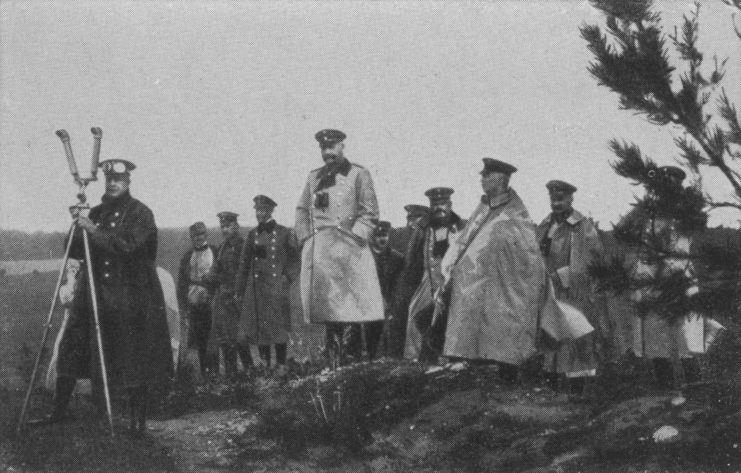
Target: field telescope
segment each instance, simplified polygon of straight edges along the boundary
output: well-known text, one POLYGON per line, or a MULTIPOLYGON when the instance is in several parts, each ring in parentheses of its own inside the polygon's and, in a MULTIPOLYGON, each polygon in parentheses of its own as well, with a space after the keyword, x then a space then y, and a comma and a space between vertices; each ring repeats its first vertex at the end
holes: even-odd
POLYGON ((93 144, 93 148, 90 166, 90 177, 81 177, 78 170, 72 149, 70 136, 66 130, 60 130, 56 131, 56 135, 60 138, 63 144, 66 157, 70 172, 75 182, 82 188, 86 187, 89 182, 96 181, 101 147, 102 133, 102 129, 98 127, 94 127, 90 129, 94 139, 93 144))
MULTIPOLYGON (((77 215, 90 208, 86 201, 85 191, 88 184, 97 180, 97 172, 101 147, 102 129, 94 126, 91 130, 94 138, 92 156, 90 166, 90 175, 85 177, 80 176, 74 157, 69 134, 64 130, 59 130, 55 133, 62 141, 69 169, 75 182, 79 186, 78 203, 70 207, 75 218, 67 234, 67 240, 65 252, 52 298, 51 304, 43 330, 39 349, 35 360, 30 382, 26 391, 16 431, 19 435, 24 431, 30 399, 37 377, 43 353, 44 354, 62 281, 70 255, 70 251, 77 226, 77 215)), ((92 308, 97 346, 102 377, 103 391, 110 428, 113 436, 113 420, 110 396, 97 301, 96 285, 94 280, 89 238, 88 232, 83 228, 82 235, 85 265, 87 274, 89 294, 92 308)))

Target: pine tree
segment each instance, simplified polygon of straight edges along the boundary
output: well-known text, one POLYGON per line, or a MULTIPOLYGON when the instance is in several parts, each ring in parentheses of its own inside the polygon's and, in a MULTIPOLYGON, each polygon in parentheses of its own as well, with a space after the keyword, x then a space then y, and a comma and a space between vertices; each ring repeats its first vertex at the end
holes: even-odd
MULTIPOLYGON (((611 141, 610 146, 617 159, 610 164, 617 174, 644 188, 645 193, 614 230, 616 239, 637 246, 642 256, 660 269, 654 275, 633 275, 620 258, 595 263, 590 269, 603 288, 618 292, 639 289, 650 295, 639 303, 639 314, 653 311, 672 319, 685 316, 688 312, 704 307, 708 300, 733 292, 722 284, 712 284, 696 295, 689 290, 694 283, 684 271, 672 270, 671 260, 692 258, 712 271, 725 272, 740 269, 738 257, 718 248, 703 248, 699 255, 675 254, 665 232, 652 225, 659 219, 672 221, 676 231, 690 236, 706 228, 708 210, 725 207, 741 210, 741 174, 737 169, 741 154, 741 127, 735 107, 721 86, 726 60, 719 61, 715 56, 710 67, 705 64, 705 55, 698 48, 700 3, 696 3, 692 13, 684 16, 680 31, 667 34, 660 15, 654 8, 652 0, 590 0, 591 5, 601 11, 606 18, 604 29, 597 25, 583 25, 580 32, 594 58, 587 70, 599 83, 619 95, 620 108, 642 115, 650 124, 677 128, 683 133, 674 140, 678 152, 676 160, 699 177, 708 166, 720 169, 734 195, 732 201, 720 202, 701 192, 699 179, 685 187, 677 188, 655 162, 643 154, 637 145, 617 139, 611 141), (678 59, 671 61, 668 49, 672 45, 678 53, 678 59), (652 223, 646 232, 646 220, 652 223)), ((721 0, 729 6, 741 12, 741 0, 721 0)), ((741 41, 741 31, 734 25, 736 34, 741 41)), ((726 286, 733 280, 727 277, 726 286)))

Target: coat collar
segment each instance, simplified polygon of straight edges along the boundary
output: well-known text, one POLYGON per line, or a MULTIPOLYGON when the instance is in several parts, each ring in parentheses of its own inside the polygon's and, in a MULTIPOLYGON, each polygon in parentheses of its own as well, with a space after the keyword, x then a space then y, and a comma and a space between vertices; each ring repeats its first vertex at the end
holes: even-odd
POLYGON ((490 208, 494 209, 498 207, 502 206, 506 204, 511 200, 512 196, 512 190, 508 189, 507 191, 494 197, 490 197, 486 194, 482 195, 481 200, 482 203, 487 204, 490 208))
MULTIPOLYGON (((583 214, 574 209, 570 215, 565 221, 570 225, 573 226, 580 222, 581 220, 585 218, 583 214)), ((548 217, 548 224, 550 225, 554 220, 552 212, 548 217)))
POLYGON ((271 218, 268 222, 263 223, 259 223, 257 229, 257 233, 259 234, 263 232, 267 232, 269 233, 273 232, 277 224, 275 220, 271 218))

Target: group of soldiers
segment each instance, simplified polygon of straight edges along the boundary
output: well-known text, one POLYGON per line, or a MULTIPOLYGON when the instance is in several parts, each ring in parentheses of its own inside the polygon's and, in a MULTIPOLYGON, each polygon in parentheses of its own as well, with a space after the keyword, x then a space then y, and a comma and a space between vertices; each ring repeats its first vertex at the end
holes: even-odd
MULTIPOLYGON (((541 354, 544 375, 558 389, 566 378, 569 389, 580 392, 607 356, 605 346, 615 329, 609 315, 606 295, 598 293, 588 273, 589 264, 604 251, 594 222, 572 207, 576 186, 556 179, 546 183, 552 212, 537 226, 510 182, 518 168, 498 159, 484 158, 480 184, 484 194, 467 221, 453 211, 453 189, 438 186, 425 192, 429 205, 407 204, 407 227, 397 230, 381 218, 370 171, 344 157, 345 133, 327 128, 315 134, 324 165, 310 172, 297 205, 294 231, 273 220, 274 200, 261 194, 253 199, 258 224, 242 238, 237 213, 226 211, 217 214, 224 240, 217 248, 208 243, 205 223, 198 222, 189 227, 193 247, 181 258, 177 289, 178 300, 189 325, 189 346, 197 350, 203 371, 217 371, 221 351, 227 376, 236 373, 238 365, 271 364, 272 349, 279 367, 286 363, 291 324, 289 292, 292 283, 300 285, 302 314, 307 323, 325 325, 325 356, 340 363, 383 355, 434 364, 440 361, 494 364, 504 382, 515 382, 526 362, 541 354)), ((172 359, 160 289, 154 274, 157 238, 152 211, 128 194, 132 162, 111 159, 100 164, 106 176, 106 195, 88 216, 77 215, 78 231, 71 237, 79 260, 79 227, 89 232, 93 253, 92 262, 99 287, 99 304, 111 386, 127 389, 132 401, 132 428, 141 430, 146 421, 146 394, 152 385, 168 381, 172 374, 172 359)), ((60 349, 55 410, 48 422, 67 419, 67 406, 76 378, 94 376, 89 369, 96 366, 85 283, 78 290, 72 317, 60 349)), ((687 347, 687 326, 671 326, 662 318, 641 319, 639 356, 654 357, 657 377, 671 384, 666 360, 680 356, 691 361, 692 352, 687 347)), ((688 251, 691 236, 671 234, 669 238, 688 251)), ((685 174, 679 168, 665 167, 680 186, 685 174)), ((697 373, 688 363, 687 372, 697 373)))

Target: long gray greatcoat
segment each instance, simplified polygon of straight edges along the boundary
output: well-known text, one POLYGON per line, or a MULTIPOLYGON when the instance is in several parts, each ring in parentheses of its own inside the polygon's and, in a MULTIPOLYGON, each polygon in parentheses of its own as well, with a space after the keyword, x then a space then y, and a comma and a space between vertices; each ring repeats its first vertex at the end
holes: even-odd
POLYGON ((271 221, 261 231, 259 226, 251 230, 246 238, 236 284, 236 293, 242 296, 238 337, 241 344, 249 343, 262 345, 287 343, 291 325, 289 291, 290 283, 297 277, 298 255, 298 246, 294 235, 288 228, 271 221))
POLYGON ((305 320, 309 323, 346 322, 367 322, 384 320, 384 307, 374 261, 368 242, 379 216, 378 204, 370 172, 362 166, 345 161, 331 183, 326 185, 327 168, 323 167, 310 172, 304 189, 297 205, 296 220, 296 236, 303 244, 301 270, 301 294, 305 320))
MULTIPOLYGON (((92 267, 96 289, 104 351, 110 387, 131 387, 143 384, 167 383, 173 377, 173 360, 164 299, 155 264, 157 248, 157 230, 151 209, 127 194, 117 199, 103 199, 103 203, 90 210, 89 218, 100 227, 90 234, 92 267)), ((77 288, 66 331, 61 342, 57 368, 58 374, 80 378, 92 378, 96 381, 100 379, 100 365, 86 269, 83 266, 80 283, 77 288)), ((74 234, 70 254, 75 259, 85 260, 82 233, 79 227, 74 234)))
MULTIPOLYGON (((568 377, 595 376, 599 359, 602 355, 603 342, 612 330, 609 324, 605 297, 597 293, 593 283, 588 275, 587 270, 590 263, 604 251, 595 225, 587 218, 577 211, 573 211, 569 217, 553 231, 548 250, 544 257, 548 271, 552 278, 557 299, 569 303, 581 311, 596 330, 589 335, 562 343, 558 351, 546 357, 545 369, 550 372, 565 373, 568 377)), ((548 215, 537 228, 537 237, 539 242, 544 242, 552 224, 552 215, 548 215)))

